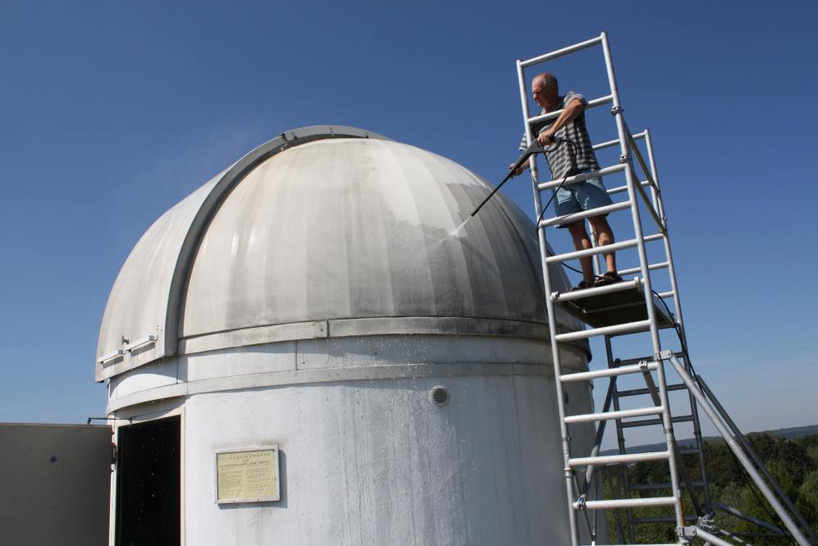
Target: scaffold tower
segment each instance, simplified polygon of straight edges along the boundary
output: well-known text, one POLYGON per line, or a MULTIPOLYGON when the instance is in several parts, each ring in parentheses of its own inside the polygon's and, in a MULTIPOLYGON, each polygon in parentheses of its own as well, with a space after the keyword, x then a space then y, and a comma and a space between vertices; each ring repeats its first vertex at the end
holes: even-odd
POLYGON ((695 373, 689 358, 680 298, 650 130, 631 134, 623 113, 607 35, 603 33, 593 39, 516 63, 534 199, 561 432, 566 500, 572 546, 599 545, 599 525, 607 519, 593 516, 601 510, 613 519, 617 544, 636 544, 638 525, 674 524, 678 545, 700 543, 719 545, 749 544, 743 538, 717 525, 716 510, 751 521, 769 536, 788 537, 801 546, 817 545, 816 536, 763 464, 702 378, 695 373), (593 145, 594 150, 619 148, 619 162, 593 171, 540 182, 537 160, 538 148, 534 131, 560 115, 563 110, 531 115, 526 71, 585 49, 600 47, 602 51, 610 94, 587 101, 587 109, 609 105, 619 138, 593 145), (758 520, 710 497, 699 416, 704 411, 780 519, 782 525, 758 520), (630 213, 633 237, 608 245, 553 255, 548 250, 547 230, 556 226, 616 212, 630 213), (613 250, 632 257, 634 248, 637 256, 630 268, 619 269, 623 282, 565 292, 553 291, 548 267, 591 256, 599 274, 599 256, 613 250), (610 205, 557 217, 544 215, 542 193, 599 176, 623 175, 626 184, 606 190, 615 201, 610 205), (561 343, 603 337, 606 351, 606 368, 563 374, 561 363, 561 343), (589 381, 608 380, 601 412, 568 415, 564 384, 589 381), (661 430, 661 448, 637 452, 628 448, 627 435, 636 429, 661 430), (634 480, 628 466, 650 461, 666 461, 668 481, 634 480), (572 426, 596 426, 595 442, 589 453, 578 453, 571 440, 572 426), (575 331, 557 331, 556 313, 559 308, 581 319, 588 327, 575 331), (617 454, 600 453, 608 422, 615 424, 617 454), (676 442, 674 426, 691 426, 692 438, 681 445, 676 442), (612 473, 616 486, 605 495, 600 485, 602 470, 612 473), (648 245, 660 247, 661 260, 649 261, 648 245), (656 292, 658 274, 669 291, 656 292), (633 346, 643 346, 633 355, 633 346))

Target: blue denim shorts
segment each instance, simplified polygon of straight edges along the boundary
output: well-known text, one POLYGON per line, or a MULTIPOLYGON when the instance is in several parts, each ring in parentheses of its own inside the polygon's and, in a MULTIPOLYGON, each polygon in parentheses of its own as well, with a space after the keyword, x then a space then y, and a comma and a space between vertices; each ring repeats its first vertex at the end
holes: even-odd
MULTIPOLYGON (((561 216, 613 204, 613 201, 607 193, 602 181, 600 177, 595 177, 585 181, 559 188, 556 192, 555 203, 555 210, 556 216, 561 216)), ((575 174, 589 172, 589 169, 579 171, 575 174)), ((562 224, 557 227, 563 228, 567 227, 567 224, 562 224)))

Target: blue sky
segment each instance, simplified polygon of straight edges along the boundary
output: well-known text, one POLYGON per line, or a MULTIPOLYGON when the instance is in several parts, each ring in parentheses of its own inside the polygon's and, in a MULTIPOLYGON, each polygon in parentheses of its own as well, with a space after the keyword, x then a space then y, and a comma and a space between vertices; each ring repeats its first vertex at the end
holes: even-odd
MULTIPOLYGON (((0 421, 77 422, 105 412, 105 388, 92 380, 97 332, 111 285, 134 243, 161 213, 248 151, 285 130, 315 124, 342 124, 366 128, 447 156, 497 182, 513 159, 522 126, 514 61, 597 36, 603 29, 609 33, 627 121, 635 132, 649 125, 653 133, 673 241, 691 350, 697 367, 746 430, 818 423, 818 336, 814 211, 818 193, 813 163, 818 115, 811 102, 817 95, 818 7, 814 2, 744 3, 712 2, 522 2, 258 2, 6 2, 0 6, 0 121, 0 167, 3 177, 0 219, 0 337, 3 377, 0 383, 0 421)), ((596 50, 554 67, 563 86, 595 97, 605 93, 600 53, 596 50)), ((532 211, 530 183, 520 177, 504 189, 525 211, 532 211)), ((589 114, 590 129, 597 141, 614 137, 608 113, 589 114)))

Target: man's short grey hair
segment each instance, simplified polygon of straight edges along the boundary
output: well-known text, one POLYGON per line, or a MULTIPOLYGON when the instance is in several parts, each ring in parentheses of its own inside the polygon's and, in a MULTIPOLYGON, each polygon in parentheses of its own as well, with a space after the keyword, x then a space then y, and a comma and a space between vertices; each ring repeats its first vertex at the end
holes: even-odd
POLYGON ((553 74, 548 72, 544 72, 535 76, 534 81, 544 88, 547 93, 552 91, 557 92, 558 90, 558 83, 557 79, 553 74))

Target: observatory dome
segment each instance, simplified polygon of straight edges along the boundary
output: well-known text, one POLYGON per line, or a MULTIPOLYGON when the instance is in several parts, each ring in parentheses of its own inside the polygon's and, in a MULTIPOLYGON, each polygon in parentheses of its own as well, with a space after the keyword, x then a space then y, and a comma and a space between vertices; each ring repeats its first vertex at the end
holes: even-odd
MULTIPOLYGON (((108 381, 107 415, 114 425, 117 459, 112 477, 112 527, 123 543, 196 544, 205 546, 283 544, 566 544, 569 531, 561 502, 558 509, 548 491, 560 490, 564 478, 557 401, 534 224, 499 193, 473 218, 463 223, 492 187, 473 172, 441 156, 358 129, 323 127, 291 131, 257 148, 167 212, 150 227, 129 256, 111 291, 99 338, 96 379, 108 381)), ((572 382, 564 387, 565 402, 575 414, 594 411, 590 383, 572 382)), ((560 344, 562 371, 587 370, 587 344, 560 344)), ((570 431, 576 449, 592 449, 594 426, 579 422, 570 431)), ((559 326, 580 329, 571 316, 558 315, 559 326)), ((564 275, 555 267, 556 290, 568 287, 564 275)))
MULTIPOLYGON (((292 131, 262 146, 190 195, 155 222, 133 250, 115 283, 103 318, 98 347, 98 381, 163 357, 199 351, 302 338, 395 334, 465 334, 545 338, 547 334, 539 256, 534 226, 516 206, 499 194, 460 230, 456 229, 489 191, 490 185, 471 171, 439 155, 358 129, 324 127, 292 131)), ((559 321, 575 320, 562 314, 559 321)))

